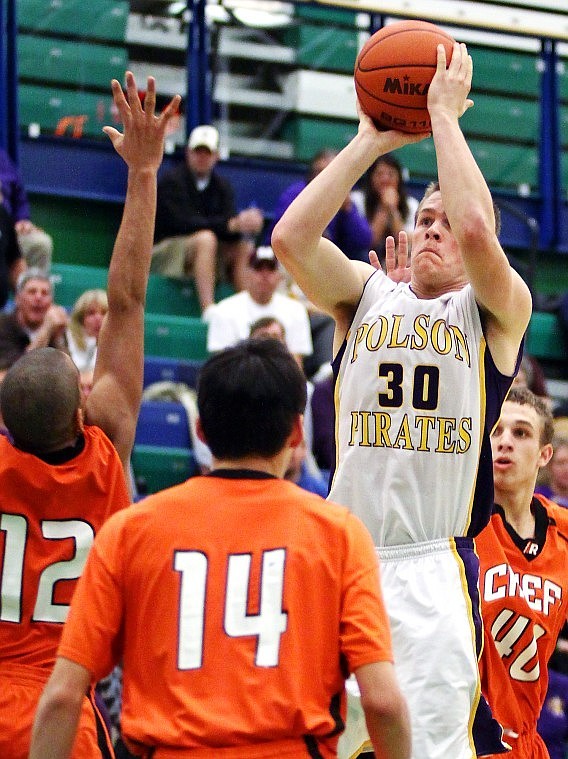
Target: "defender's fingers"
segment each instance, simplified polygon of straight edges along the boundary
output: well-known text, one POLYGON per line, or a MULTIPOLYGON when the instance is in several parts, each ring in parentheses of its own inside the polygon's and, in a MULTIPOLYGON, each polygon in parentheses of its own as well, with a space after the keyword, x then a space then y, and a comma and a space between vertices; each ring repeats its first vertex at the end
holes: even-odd
POLYGON ((162 112, 162 116, 167 119, 179 113, 179 109, 181 102, 181 95, 175 95, 169 103, 163 108, 162 112))
POLYGON ((156 99, 156 87, 155 78, 150 75, 147 79, 147 85, 146 94, 144 100, 144 110, 147 115, 154 115, 155 111, 156 99))

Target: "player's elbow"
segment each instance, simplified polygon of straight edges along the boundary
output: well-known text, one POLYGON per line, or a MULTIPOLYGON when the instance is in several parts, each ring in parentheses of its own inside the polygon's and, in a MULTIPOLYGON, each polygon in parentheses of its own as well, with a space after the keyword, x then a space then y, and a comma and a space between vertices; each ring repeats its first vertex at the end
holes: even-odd
POLYGON ((292 260, 299 255, 299 247, 298 243, 301 233, 299 229, 295 229, 295 224, 284 215, 277 223, 274 228, 271 237, 271 245, 277 258, 286 266, 286 262, 292 260))
POLYGON ((85 694, 83 690, 70 688, 65 682, 52 678, 48 682, 39 702, 35 721, 37 730, 42 724, 59 722, 67 717, 76 715, 80 712, 85 694))
POLYGON ((406 702, 401 692, 398 689, 386 691, 377 691, 361 695, 361 704, 367 719, 383 725, 404 726, 408 718, 408 712, 406 702))
POLYGON ((477 213, 473 211, 467 215, 467 218, 463 219, 460 229, 461 246, 465 249, 489 249, 495 243, 496 237, 495 220, 493 216, 488 216, 479 209, 477 213))

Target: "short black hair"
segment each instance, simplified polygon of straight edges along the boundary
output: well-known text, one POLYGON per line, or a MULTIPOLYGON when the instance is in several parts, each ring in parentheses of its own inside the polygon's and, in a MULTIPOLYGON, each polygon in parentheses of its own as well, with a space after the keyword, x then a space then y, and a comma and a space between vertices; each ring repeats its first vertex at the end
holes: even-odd
POLYGON ((206 361, 199 374, 197 389, 197 405, 203 431, 207 442, 214 456, 219 459, 235 460, 250 455, 270 458, 281 451, 297 417, 304 412, 306 401, 306 383, 304 375, 289 350, 278 340, 268 338, 260 340, 249 339, 218 353, 206 361))

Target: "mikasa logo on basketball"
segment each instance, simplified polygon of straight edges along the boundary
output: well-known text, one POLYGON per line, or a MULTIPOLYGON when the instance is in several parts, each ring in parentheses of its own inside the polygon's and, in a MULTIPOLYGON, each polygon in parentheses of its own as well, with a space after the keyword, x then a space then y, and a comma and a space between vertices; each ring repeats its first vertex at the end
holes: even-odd
POLYGON ((419 82, 413 82, 409 81, 409 76, 404 76, 402 84, 400 79, 387 77, 383 88, 383 92, 393 94, 409 95, 426 96, 429 88, 429 83, 424 84, 419 82))

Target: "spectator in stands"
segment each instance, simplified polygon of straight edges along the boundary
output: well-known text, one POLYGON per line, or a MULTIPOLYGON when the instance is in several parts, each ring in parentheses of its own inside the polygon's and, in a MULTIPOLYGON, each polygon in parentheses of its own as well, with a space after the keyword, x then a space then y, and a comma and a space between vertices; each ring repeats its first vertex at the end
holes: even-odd
POLYGON ((159 183, 152 271, 167 276, 177 278, 193 276, 202 313, 214 303, 214 292, 218 269, 225 267, 237 292, 243 289, 247 261, 254 249, 254 237, 260 233, 264 220, 258 208, 248 208, 236 214, 233 187, 214 170, 219 158, 219 133, 212 125, 200 125, 191 132, 185 152, 185 161, 163 175, 159 183))
MULTIPOLYGON (((371 230, 363 212, 355 201, 356 192, 352 192, 346 196, 344 203, 323 234, 340 247, 349 258, 365 260, 371 241, 371 230)), ((333 320, 309 301, 294 281, 284 272, 281 288, 290 296, 296 298, 305 305, 308 311, 312 336, 313 352, 304 362, 304 369, 307 376, 312 379, 320 370, 324 374, 331 361, 333 344, 334 324, 333 320)), ((324 148, 314 155, 311 161, 306 179, 293 183, 283 191, 276 204, 272 222, 265 237, 266 244, 270 244, 272 230, 290 204, 312 179, 317 176, 331 161, 338 152, 328 148, 324 148)))
MULTIPOLYGON (((349 258, 362 260, 366 262, 371 240, 371 230, 365 216, 359 210, 350 192, 346 197, 343 204, 326 229, 324 235, 338 246, 349 258)), ((292 202, 313 178, 326 168, 338 152, 325 147, 312 158, 306 179, 292 184, 284 190, 277 202, 274 210, 273 219, 265 237, 265 242, 269 244, 273 228, 292 202)))
POLYGON ((551 759, 565 759, 568 752, 568 676, 549 668, 549 677, 547 695, 538 721, 537 728, 546 745, 551 759))
POLYGON ((513 382, 513 386, 517 387, 522 386, 528 387, 534 394, 544 399, 548 399, 548 395, 545 375, 537 359, 529 354, 525 353, 522 358, 518 373, 513 382))
POLYGON ((553 440, 553 448, 554 452, 551 459, 545 469, 544 478, 537 486, 536 491, 562 506, 568 508, 568 437, 555 436, 553 440))
POLYGON ((384 260, 386 236, 392 235, 397 241, 400 230, 405 230, 409 235, 413 232, 415 214, 418 207, 418 201, 406 191, 401 163, 391 154, 385 154, 377 159, 367 172, 364 191, 357 193, 353 193, 353 198, 368 221, 370 226, 372 235, 370 245, 377 253, 380 259, 384 260))
POLYGON ((81 374, 94 371, 99 333, 105 316, 108 310, 108 298, 105 290, 99 289, 91 289, 83 292, 76 301, 72 310, 66 335, 70 355, 81 374))
POLYGON ((6 209, 0 205, 0 310, 5 306, 8 300, 10 293, 15 291, 17 281, 19 276, 26 269, 26 264, 20 250, 14 225, 12 220, 6 209))
POLYGON ((19 358, 28 351, 40 347, 55 347, 67 352, 66 331, 68 324, 68 316, 64 308, 53 303, 52 284, 48 275, 45 271, 33 267, 25 270, 20 276, 16 285, 15 308, 13 312, 0 314, 0 372, 6 370, 19 358))
POLYGON ((52 238, 42 229, 34 225, 30 219, 30 207, 26 191, 19 170, 4 150, 0 149, 0 201, 12 220, 16 231, 20 248, 28 266, 35 267, 48 271, 51 265, 53 246, 52 238))
POLYGON ((310 469, 307 458, 309 453, 305 438, 292 452, 284 478, 294 483, 305 490, 318 494, 323 498, 327 498, 328 490, 327 483, 319 473, 315 473, 310 469))
POLYGON ((307 309, 299 302, 276 291, 281 278, 281 273, 278 262, 271 247, 261 245, 249 259, 247 283, 246 289, 224 299, 212 307, 208 316, 209 325, 207 340, 207 350, 213 353, 233 345, 249 336, 251 326, 256 320, 266 316, 274 317, 280 321, 284 327, 287 346, 300 365, 304 356, 310 355, 312 351, 312 343, 307 309))
POLYGON ((334 382, 332 374, 315 383, 311 399, 312 435, 313 435, 312 448, 315 460, 320 470, 328 472, 333 468, 335 461, 335 417, 334 394, 334 382))

